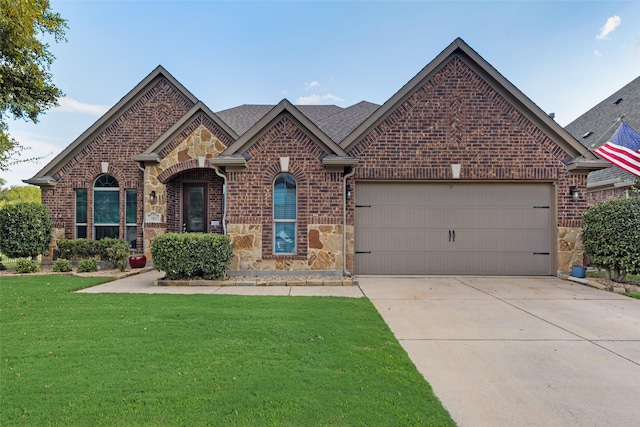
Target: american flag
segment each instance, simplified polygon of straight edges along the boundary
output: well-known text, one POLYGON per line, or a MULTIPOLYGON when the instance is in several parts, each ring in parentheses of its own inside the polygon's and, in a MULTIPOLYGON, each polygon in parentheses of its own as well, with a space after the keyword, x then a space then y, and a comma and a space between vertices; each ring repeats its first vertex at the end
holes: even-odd
POLYGON ((640 177, 640 135, 624 122, 609 141, 593 152, 613 164, 639 177, 640 177))

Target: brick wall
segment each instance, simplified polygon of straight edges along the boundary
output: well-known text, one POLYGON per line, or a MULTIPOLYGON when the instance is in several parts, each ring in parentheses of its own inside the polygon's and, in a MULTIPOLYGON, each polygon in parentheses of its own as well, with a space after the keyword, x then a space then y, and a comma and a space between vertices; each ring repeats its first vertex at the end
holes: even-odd
MULTIPOLYGON (((92 235, 92 189, 95 179, 102 174, 101 162, 109 162, 108 173, 118 179, 121 191, 120 198, 121 212, 124 208, 124 189, 137 189, 139 211, 137 224, 142 224, 143 184, 143 173, 138 167, 138 163, 131 160, 130 157, 141 153, 194 105, 165 79, 160 76, 139 99, 98 134, 53 176, 58 180, 55 188, 42 191, 42 202, 51 211, 53 221, 64 225, 66 238, 74 238, 75 189, 81 188, 88 189, 88 214, 89 218, 88 237, 92 235)), ((138 247, 141 247, 141 227, 138 227, 138 247)), ((121 238, 124 232, 124 223, 121 222, 121 238)))
POLYGON ((279 157, 290 157, 290 174, 297 180, 298 208, 297 226, 298 230, 298 247, 296 256, 276 256, 281 260, 306 260, 308 255, 308 240, 307 229, 310 224, 342 224, 342 173, 326 172, 321 163, 322 150, 285 114, 263 135, 247 149, 247 170, 242 172, 228 172, 228 210, 227 219, 229 224, 257 224, 262 226, 262 259, 276 258, 273 254, 273 215, 272 211, 273 199, 273 183, 280 170, 279 157))
POLYGON ((451 180, 451 163, 462 164, 461 180, 513 181, 524 180, 557 181, 559 226, 578 226, 582 212, 586 209, 586 200, 572 201, 569 186, 577 186, 582 195, 586 193, 586 175, 567 175, 562 160, 567 154, 560 148, 533 123, 481 78, 460 58, 455 56, 367 135, 350 149, 350 154, 360 160, 356 173, 356 180, 451 180))

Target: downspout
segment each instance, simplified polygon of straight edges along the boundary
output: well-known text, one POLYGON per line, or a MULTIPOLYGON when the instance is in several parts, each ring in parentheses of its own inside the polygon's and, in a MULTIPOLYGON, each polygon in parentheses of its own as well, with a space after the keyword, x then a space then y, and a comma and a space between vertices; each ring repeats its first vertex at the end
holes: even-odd
POLYGON ((347 235, 347 230, 346 232, 347 222, 346 220, 347 216, 347 179, 355 174, 355 167, 352 167, 351 171, 343 176, 343 243, 342 253, 343 255, 343 275, 351 277, 352 273, 348 272, 346 268, 346 263, 347 257, 346 251, 347 243, 346 245, 347 235))
POLYGON ((227 179, 226 175, 220 172, 218 166, 212 166, 217 176, 221 177, 223 180, 223 205, 222 220, 223 234, 225 235, 227 234, 226 227, 226 222, 227 200, 227 193, 228 189, 227 184, 227 179))
POLYGON ((145 181, 145 168, 142 167, 141 162, 138 163, 138 168, 142 171, 143 175, 143 205, 142 203, 143 209, 143 216, 141 224, 142 234, 143 234, 142 245, 142 253, 144 254, 145 250, 144 246, 145 240, 145 195, 144 191, 146 182, 145 181))

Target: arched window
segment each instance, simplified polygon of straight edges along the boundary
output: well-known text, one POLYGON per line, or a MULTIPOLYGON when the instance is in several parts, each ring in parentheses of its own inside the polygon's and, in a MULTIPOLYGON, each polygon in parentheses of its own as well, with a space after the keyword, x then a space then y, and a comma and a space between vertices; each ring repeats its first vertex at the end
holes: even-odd
POLYGON ((119 189, 118 181, 112 175, 102 175, 96 179, 94 184, 93 205, 94 239, 98 240, 106 237, 115 238, 119 238, 120 212, 119 189))
POLYGON ((282 174, 277 176, 274 182, 273 194, 274 250, 274 254, 296 254, 297 240, 297 187, 295 178, 289 174, 282 174))

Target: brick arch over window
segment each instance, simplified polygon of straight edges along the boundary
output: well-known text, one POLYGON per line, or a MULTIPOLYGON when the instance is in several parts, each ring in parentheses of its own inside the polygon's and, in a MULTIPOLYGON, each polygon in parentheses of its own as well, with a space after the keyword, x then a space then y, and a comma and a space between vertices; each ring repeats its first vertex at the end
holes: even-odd
POLYGON ((103 172, 100 163, 87 170, 87 172, 85 175, 85 183, 86 181, 91 189, 94 184, 96 179, 103 175, 110 175, 114 177, 118 182, 120 188, 126 188, 130 187, 134 188, 137 186, 137 182, 132 185, 127 181, 126 176, 122 170, 116 167, 114 167, 110 164, 106 173, 103 172))
POLYGON ((279 163, 265 169, 262 180, 262 185, 265 190, 262 203, 262 227, 263 231, 262 246, 263 259, 296 260, 302 260, 307 259, 308 251, 308 235, 309 211, 308 202, 309 180, 304 170, 300 167, 294 164, 287 173, 294 177, 296 181, 298 210, 297 227, 297 253, 294 255, 275 255, 273 249, 273 187, 276 177, 282 173, 279 163))
POLYGON ((163 171, 158 175, 158 179, 161 183, 166 184, 177 175, 186 171, 194 169, 216 169, 206 161, 204 167, 200 167, 197 159, 191 159, 179 163, 169 167, 163 171))

